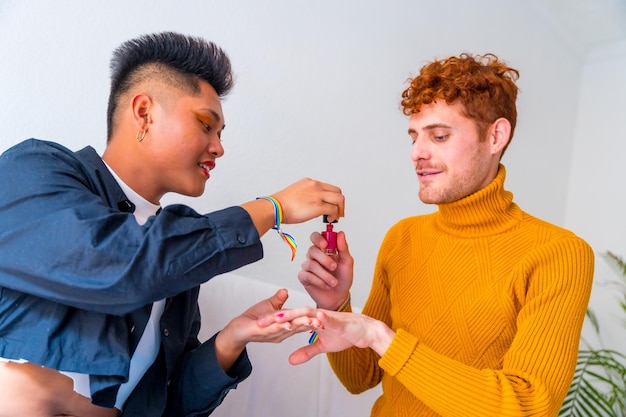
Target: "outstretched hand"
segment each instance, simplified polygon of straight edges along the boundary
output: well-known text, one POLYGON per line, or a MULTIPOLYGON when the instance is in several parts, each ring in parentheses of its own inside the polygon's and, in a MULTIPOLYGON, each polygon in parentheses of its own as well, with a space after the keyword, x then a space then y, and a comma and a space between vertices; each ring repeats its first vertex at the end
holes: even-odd
POLYGON ((320 309, 302 308, 304 309, 284 310, 263 316, 257 320, 257 324, 262 327, 288 322, 296 316, 302 318, 306 313, 310 318, 318 320, 318 327, 313 329, 319 335, 314 343, 301 347, 290 355, 289 362, 294 365, 301 364, 308 361, 315 356, 322 353, 338 352, 353 346, 372 349, 382 356, 389 346, 396 333, 382 322, 362 314, 343 312, 338 312, 320 309))
MULTIPOLYGON (((263 342, 278 343, 295 334, 319 327, 319 320, 303 309, 290 313, 289 320, 283 320, 262 327, 256 323, 260 316, 276 314, 281 309, 288 298, 288 293, 286 289, 280 289, 273 296, 254 305, 238 316, 232 319, 216 337, 215 344, 218 361, 223 369, 229 369, 249 342, 263 342)), ((291 310, 281 310, 287 312, 291 310)))
POLYGON ((319 325, 319 320, 306 314, 302 315, 298 315, 298 310, 292 311, 290 320, 265 327, 259 327, 256 320, 261 316, 281 310, 288 297, 288 291, 285 289, 280 289, 271 297, 258 303, 247 310, 239 316, 235 317, 222 331, 230 334, 234 342, 244 346, 250 342, 267 342, 278 343, 296 333, 307 331, 312 327, 319 325))

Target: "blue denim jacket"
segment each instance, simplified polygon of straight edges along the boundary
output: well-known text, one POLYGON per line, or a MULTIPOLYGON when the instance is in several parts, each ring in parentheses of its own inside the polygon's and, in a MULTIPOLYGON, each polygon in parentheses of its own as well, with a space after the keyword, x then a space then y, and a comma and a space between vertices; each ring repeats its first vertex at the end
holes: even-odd
POLYGON ((120 383, 127 381, 130 358, 145 327, 153 301, 168 299, 161 322, 162 344, 158 357, 127 401, 123 416, 206 416, 221 402, 227 392, 250 374, 251 366, 244 352, 227 376, 217 363, 214 351, 214 338, 202 344, 196 339, 201 324, 197 301, 199 285, 215 276, 258 260, 264 256, 259 236, 248 214, 239 206, 202 215, 183 205, 167 206, 143 225, 138 225, 132 214, 133 207, 92 147, 73 152, 56 143, 29 139, 0 154, 0 357, 26 360, 59 370, 89 374, 93 403, 112 408, 120 383))

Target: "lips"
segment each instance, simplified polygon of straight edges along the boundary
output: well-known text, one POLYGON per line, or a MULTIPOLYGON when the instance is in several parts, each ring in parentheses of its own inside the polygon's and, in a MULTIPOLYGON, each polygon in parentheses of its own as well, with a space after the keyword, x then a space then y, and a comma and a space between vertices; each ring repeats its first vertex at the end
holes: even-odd
POLYGON ((424 177, 437 174, 439 172, 431 171, 418 171, 417 174, 418 176, 423 177, 424 177))
POLYGON ((440 168, 427 166, 416 166, 415 172, 420 182, 428 182, 435 181, 436 177, 444 171, 440 168))
POLYGON ((210 176, 209 172, 213 169, 215 168, 215 163, 212 161, 205 161, 198 164, 198 165, 203 171, 204 174, 208 179, 210 176))

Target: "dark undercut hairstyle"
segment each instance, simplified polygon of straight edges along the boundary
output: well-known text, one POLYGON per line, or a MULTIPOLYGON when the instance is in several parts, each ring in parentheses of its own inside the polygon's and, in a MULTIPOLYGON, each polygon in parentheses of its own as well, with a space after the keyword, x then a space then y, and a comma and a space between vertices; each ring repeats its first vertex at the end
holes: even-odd
POLYGON ((107 137, 110 141, 114 129, 116 109, 122 96, 135 86, 146 81, 156 81, 182 90, 190 95, 200 94, 199 80, 204 80, 213 87, 219 97, 223 97, 230 92, 234 84, 230 60, 226 53, 213 43, 198 37, 188 36, 172 32, 163 32, 154 34, 147 34, 123 43, 114 52, 110 63, 111 73, 111 85, 107 113, 107 137))

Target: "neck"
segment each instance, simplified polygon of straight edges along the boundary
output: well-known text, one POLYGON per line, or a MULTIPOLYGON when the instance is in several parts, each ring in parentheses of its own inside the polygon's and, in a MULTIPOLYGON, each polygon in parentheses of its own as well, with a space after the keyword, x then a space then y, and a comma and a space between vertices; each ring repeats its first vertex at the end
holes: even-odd
POLYGON ((159 205, 162 194, 158 194, 149 183, 144 183, 144 178, 151 178, 144 171, 145 164, 137 164, 137 161, 142 161, 146 158, 132 148, 136 144, 134 140, 121 139, 116 142, 113 138, 109 143, 102 156, 103 161, 113 170, 118 177, 144 199, 155 205, 159 205))
POLYGON ((522 214, 521 210, 513 201, 513 194, 503 188, 506 175, 504 166, 500 165, 497 174, 490 184, 475 193, 455 202, 438 205, 437 220, 438 226, 449 233, 469 237, 475 237, 500 233, 514 226, 519 220, 522 214))

